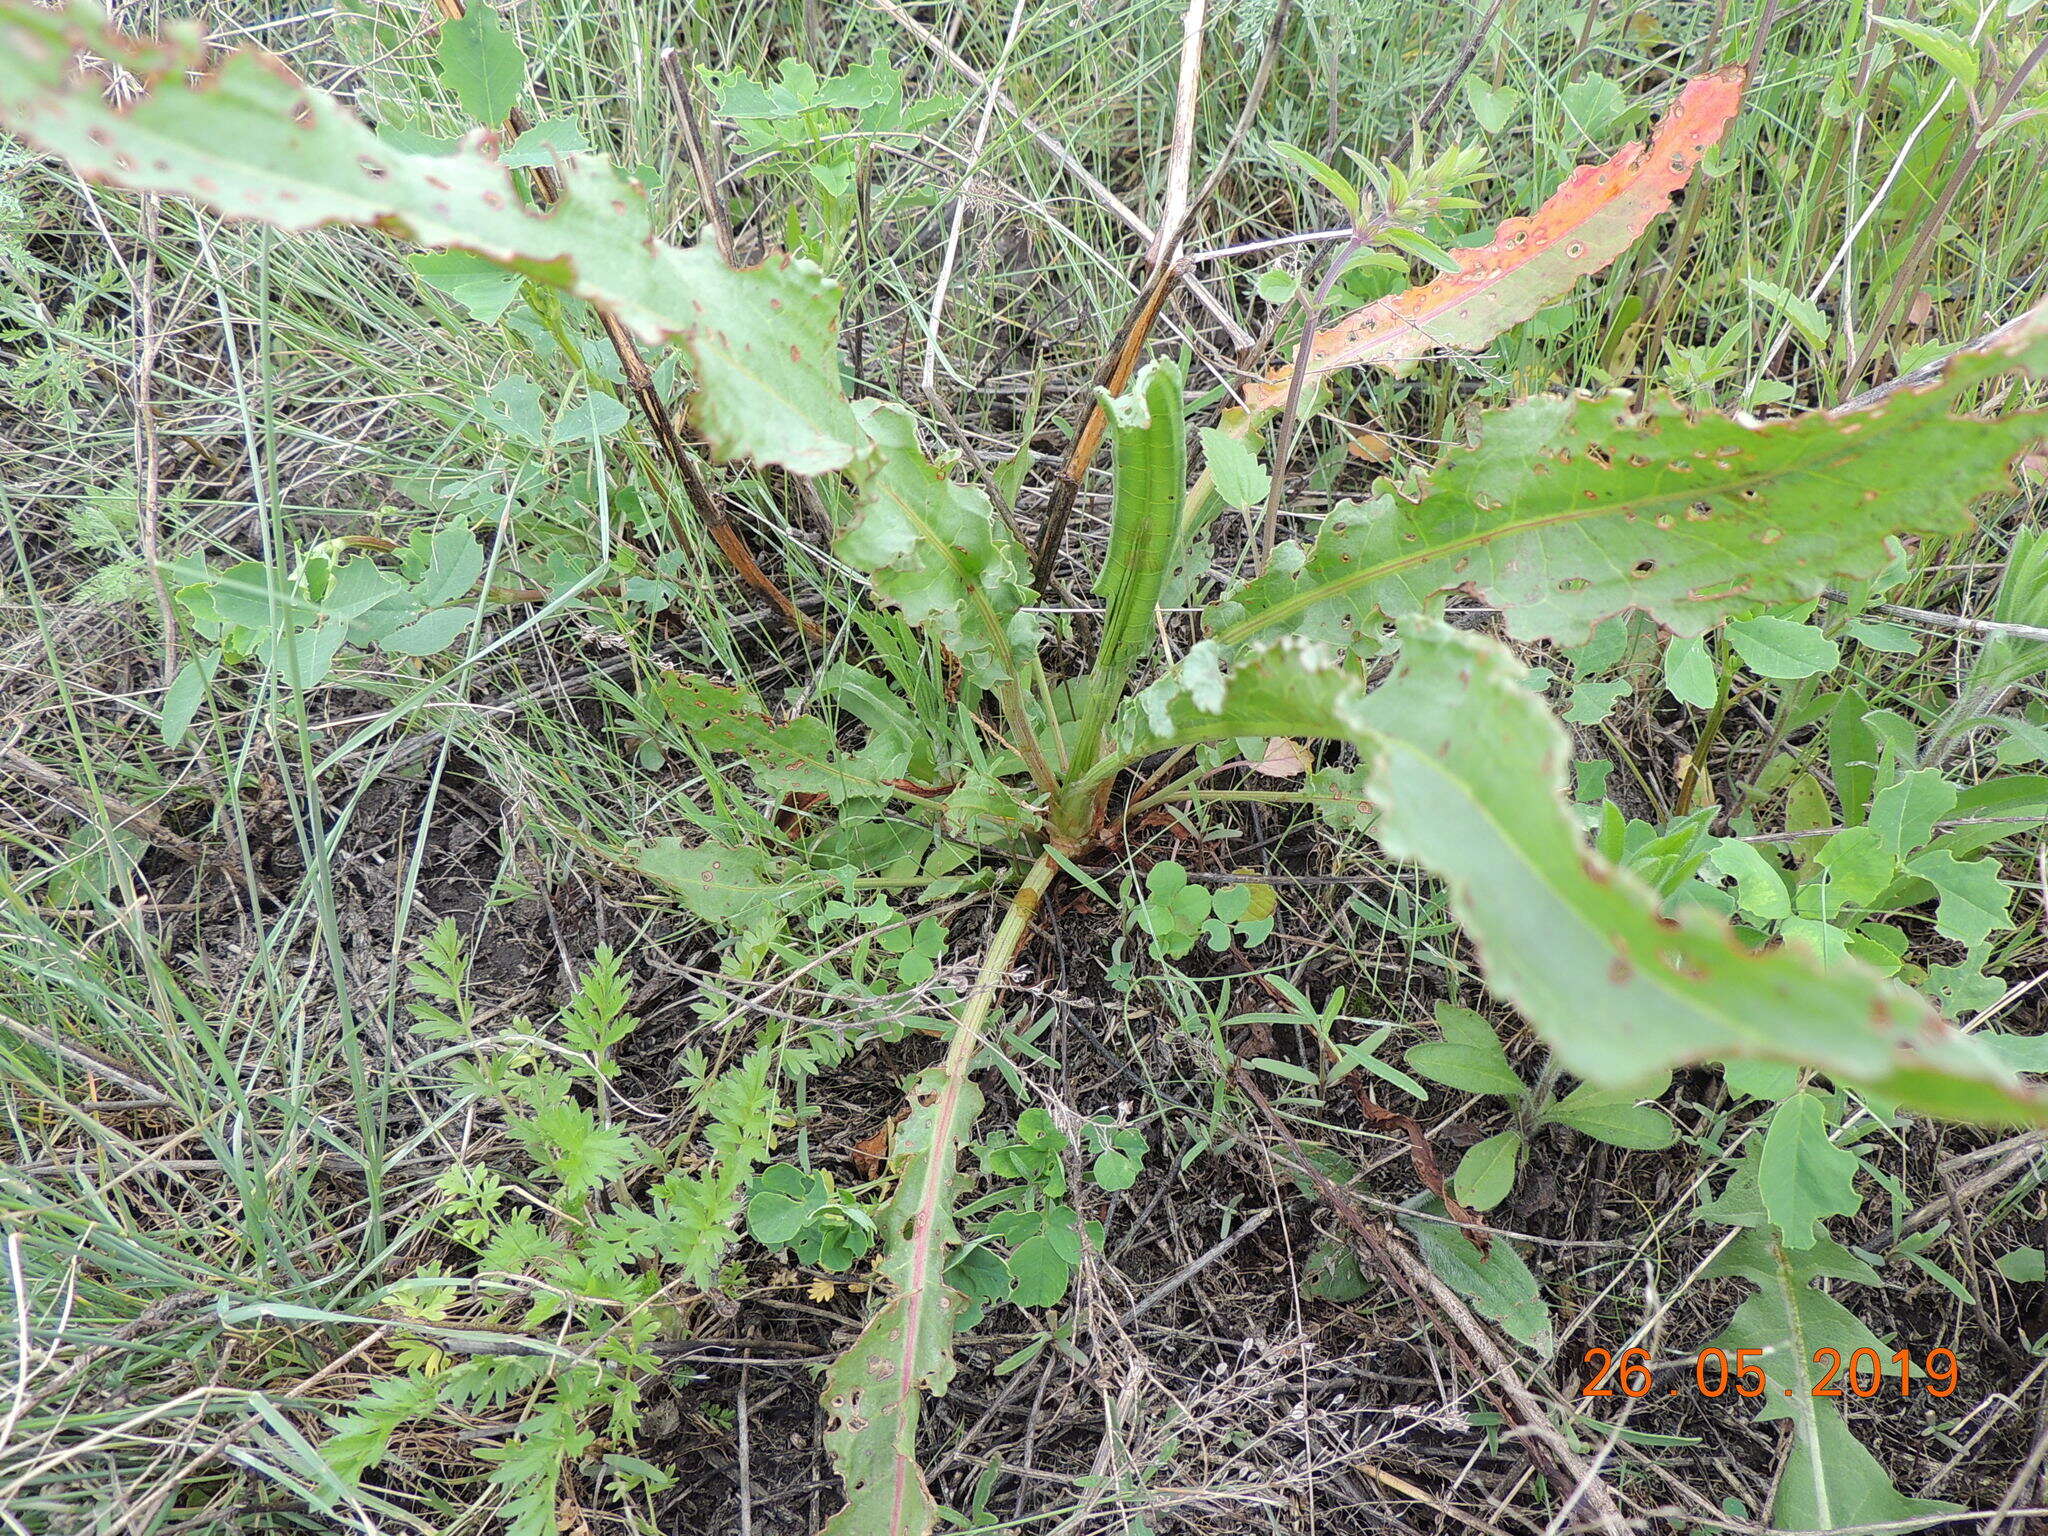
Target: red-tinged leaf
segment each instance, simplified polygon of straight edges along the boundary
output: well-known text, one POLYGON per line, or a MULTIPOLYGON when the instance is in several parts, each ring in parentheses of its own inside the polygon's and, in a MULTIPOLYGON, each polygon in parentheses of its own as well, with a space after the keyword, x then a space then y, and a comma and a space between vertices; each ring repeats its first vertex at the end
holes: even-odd
MULTIPOLYGON (((1451 251, 1461 270, 1362 308, 1318 333, 1312 348, 1307 386, 1335 370, 1372 363, 1398 373, 1429 354, 1446 350, 1475 351, 1568 293, 1578 280, 1601 270, 1627 250, 1691 177, 1705 151, 1719 141, 1740 105, 1747 74, 1731 66, 1686 85, 1648 147, 1632 143, 1603 164, 1578 167, 1532 217, 1506 220, 1488 245, 1451 251)), ((1291 362, 1246 390, 1246 403, 1253 411, 1275 409, 1283 402, 1294 367, 1291 362)))

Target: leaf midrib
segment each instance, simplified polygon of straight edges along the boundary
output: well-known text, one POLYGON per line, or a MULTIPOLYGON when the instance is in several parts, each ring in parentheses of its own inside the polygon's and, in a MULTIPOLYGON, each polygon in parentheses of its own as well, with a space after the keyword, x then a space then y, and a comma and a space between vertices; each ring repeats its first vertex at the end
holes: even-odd
MULTIPOLYGON (((1219 644, 1237 644, 1286 624, 1316 606, 1403 571, 1410 570, 1449 555, 1483 547, 1506 538, 1579 522, 1644 510, 1667 503, 1691 502, 1734 494, 1754 486, 1772 483, 1801 471, 1816 472, 1809 454, 1790 464, 1721 481, 1690 495, 1668 492, 1543 515, 1501 525, 1399 556, 1295 591, 1279 601, 1214 633, 1219 644)), ((2028 412, 1974 425, 1987 427, 2043 418, 2048 412, 2028 412)), ((1816 442, 1832 440, 1828 434, 1815 433, 1816 442)), ((1427 506, 1431 496, 1411 506, 1427 506)), ((1816 575, 1816 587, 1825 579, 1816 575)), ((1791 418, 1795 424, 1808 418, 1791 418)))

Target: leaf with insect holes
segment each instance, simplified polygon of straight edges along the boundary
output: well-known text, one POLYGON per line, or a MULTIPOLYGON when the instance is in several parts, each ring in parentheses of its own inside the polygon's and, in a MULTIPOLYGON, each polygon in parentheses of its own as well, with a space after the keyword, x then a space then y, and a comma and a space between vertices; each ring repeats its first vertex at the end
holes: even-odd
POLYGON ((901 407, 863 401, 859 420, 878 450, 853 471, 859 494, 854 514, 835 539, 834 553, 872 580, 877 597, 900 610, 909 623, 922 628, 954 655, 974 682, 991 687, 1021 678, 1040 641, 1040 620, 1025 608, 1034 601, 1027 556, 992 510, 983 492, 950 481, 921 451, 915 419, 901 407))
POLYGON ((1796 948, 1752 952, 1723 921, 1695 907, 1666 918, 1649 890, 1587 849, 1564 789, 1570 740, 1525 683, 1526 670, 1497 642, 1426 619, 1403 625, 1398 663, 1377 689, 1324 648, 1287 639, 1250 652, 1225 674, 1199 646, 1182 665, 1201 661, 1203 685, 1190 691, 1175 672, 1131 701, 1118 727, 1119 754, 1100 770, 1101 777, 1166 748, 1240 736, 1312 735, 1354 742, 1367 762, 1367 793, 1380 812, 1373 834, 1396 857, 1412 859, 1445 880, 1453 911, 1473 941, 1490 988, 1521 1011, 1568 1070, 1601 1088, 1633 1088, 1683 1063, 1741 1058, 1788 1061, 1929 1112, 1969 1119, 2048 1123, 2048 1101, 2025 1088, 1981 1048, 1949 1028, 1915 995, 1848 961, 1822 968, 1796 948))
MULTIPOLYGON (((1599 272, 1628 249, 1688 182, 1702 154, 1719 140, 1741 103, 1745 72, 1733 66, 1687 84, 1648 147, 1632 143, 1601 165, 1579 167, 1532 216, 1504 221, 1489 244, 1449 252, 1459 271, 1376 302, 1317 332, 1310 357, 1308 383, 1341 369, 1370 363, 1400 374, 1421 358, 1447 350, 1477 351, 1568 293, 1580 278, 1599 272)), ((1285 399, 1293 363, 1246 388, 1246 404, 1254 411, 1277 409, 1285 399)))
POLYGON ((956 1371, 951 1340, 967 1299, 940 1278, 946 1252, 959 1242, 951 1211, 963 1181, 957 1167, 958 1133, 977 1119, 983 1102, 979 1089, 964 1076, 949 1094, 939 1068, 930 1070, 910 1094, 914 1107, 894 1137, 891 1159, 897 1191, 879 1222, 883 1250, 877 1266, 888 1297, 825 1376, 826 1448, 845 1485, 846 1502, 820 1536, 930 1536, 941 1515, 916 1458, 916 1435, 924 1396, 944 1394, 956 1371))
MULTIPOLYGON (((1829 1238, 1796 1253, 1773 1242, 1764 1231, 1741 1232, 1703 1272, 1710 1277, 1737 1276, 1759 1287, 1736 1311, 1725 1330, 1709 1344, 1735 1361, 1739 1351, 1753 1351, 1743 1358, 1765 1376, 1764 1389, 1756 1395, 1758 1422, 1792 1421, 1792 1439, 1769 1513, 1772 1528, 1791 1531, 1831 1531, 1846 1528, 1870 1528, 1956 1510, 1957 1505, 1901 1495, 1872 1454, 1852 1434, 1833 1398, 1814 1395, 1829 1371, 1828 1350, 1845 1366, 1860 1348, 1873 1351, 1888 1372, 1882 1390, 1889 1393, 1900 1390, 1890 1360, 1893 1351, 1842 1303, 1813 1287, 1819 1279, 1881 1285, 1878 1273, 1829 1238)), ((1842 1389, 1844 1379, 1838 1373, 1830 1386, 1842 1389)))
POLYGON ((1269 570, 1210 611, 1210 632, 1226 644, 1308 629, 1330 639, 1361 634, 1380 618, 1421 610, 1441 591, 1463 587, 1502 609, 1514 637, 1579 642, 1602 618, 1635 608, 1681 634, 1699 634, 1734 615, 1873 575, 1889 561, 1888 535, 1947 536, 1968 526, 1972 501, 2005 485, 2008 462, 2048 433, 2048 409, 2015 410, 1995 419, 1956 418, 1952 408, 2015 369, 2048 378, 2048 304, 1981 349, 1958 353, 1935 380, 1855 412, 1813 412, 1752 426, 1714 415, 1695 419, 1661 396, 1637 413, 1623 396, 1531 399, 1482 417, 1477 443, 1450 448, 1434 468, 1334 510, 1311 549, 1284 545, 1269 570))
POLYGON ((693 846, 673 837, 657 839, 637 857, 640 871, 676 892, 686 909, 711 924, 732 929, 744 929, 779 903, 788 904, 793 888, 780 874, 780 862, 758 848, 709 841, 693 846))
POLYGON ((70 163, 88 181, 191 198, 227 216, 296 231, 340 223, 375 228, 433 250, 464 251, 592 302, 649 342, 674 339, 696 370, 690 417, 720 458, 750 458, 810 475, 845 468, 867 447, 841 390, 836 336, 837 286, 810 263, 785 257, 735 270, 706 247, 676 248, 657 239, 645 190, 595 156, 561 167, 562 197, 545 214, 525 204, 507 169, 476 138, 445 154, 410 154, 385 141, 328 95, 303 83, 278 59, 256 50, 235 51, 214 66, 197 29, 179 25, 157 40, 121 36, 82 3, 48 11, 26 0, 0 0, 0 124, 70 163), (102 69, 81 67, 88 55, 106 59, 147 83, 144 91, 119 109, 105 101, 102 69))

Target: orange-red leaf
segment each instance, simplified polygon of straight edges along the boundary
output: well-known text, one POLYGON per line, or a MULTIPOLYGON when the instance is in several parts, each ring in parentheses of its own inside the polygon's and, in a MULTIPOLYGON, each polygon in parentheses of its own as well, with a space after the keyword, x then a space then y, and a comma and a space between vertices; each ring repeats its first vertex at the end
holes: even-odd
MULTIPOLYGON (((1486 246, 1452 251, 1461 271, 1368 305, 1318 333, 1312 348, 1308 384, 1337 369, 1373 363, 1398 373, 1426 355, 1448 349, 1475 351, 1569 292, 1578 279, 1599 271, 1626 251, 1690 178, 1705 150, 1719 141, 1740 104, 1746 76, 1742 67, 1730 67, 1687 84, 1648 147, 1632 143, 1603 164, 1578 167, 1532 217, 1506 220, 1486 246)), ((1254 411, 1274 409, 1285 400, 1292 362, 1246 389, 1247 405, 1254 411)))

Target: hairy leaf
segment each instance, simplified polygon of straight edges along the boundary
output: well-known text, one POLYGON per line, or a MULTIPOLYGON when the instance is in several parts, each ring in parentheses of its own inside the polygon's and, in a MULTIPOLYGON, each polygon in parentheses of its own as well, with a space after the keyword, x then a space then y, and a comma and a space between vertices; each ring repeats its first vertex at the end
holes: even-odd
POLYGON ((1120 724, 1121 755, 1103 773, 1167 747, 1248 736, 1316 735, 1355 742, 1368 759, 1367 793, 1380 811, 1373 831, 1389 852, 1427 867, 1443 878, 1494 992, 1518 1007, 1572 1073, 1604 1087, 1630 1087, 1690 1061, 1753 1058, 1791 1062, 1934 1113, 1988 1121, 2048 1121, 2048 1106, 1908 992, 1849 962, 1823 969, 1796 948, 1750 952, 1723 921, 1697 909, 1664 918, 1649 890, 1586 848, 1565 794, 1568 737, 1523 681, 1525 671, 1500 645, 1425 619, 1404 626, 1400 662, 1377 689, 1321 647, 1287 639, 1253 651, 1225 675, 1207 645, 1192 651, 1180 670, 1133 699, 1120 724))
POLYGON ((1547 1358, 1557 1352, 1556 1326, 1535 1276, 1510 1242, 1497 1236, 1484 1254, 1461 1227, 1448 1219, 1441 1201, 1431 1195, 1420 1205, 1420 1214, 1400 1216, 1400 1223, 1417 1245, 1418 1255, 1434 1274, 1536 1355, 1547 1358))
MULTIPOLYGON (((1857 1349, 1870 1349, 1887 1363, 1893 1351, 1841 1303, 1813 1288, 1816 1278, 1879 1284, 1878 1274, 1829 1238, 1797 1253, 1771 1242, 1761 1231, 1740 1234, 1706 1271, 1709 1276, 1737 1275, 1760 1288, 1736 1312, 1727 1329, 1711 1343, 1734 1360, 1737 1351, 1758 1351, 1748 1361, 1765 1372, 1766 1388, 1756 1399, 1759 1421, 1791 1420, 1793 1440, 1770 1510, 1771 1525, 1782 1530, 1826 1531, 1908 1520, 1957 1509, 1952 1503, 1907 1497, 1894 1487, 1877 1461, 1849 1430, 1834 1399, 1813 1395, 1829 1367, 1814 1360, 1816 1351, 1830 1348, 1845 1365, 1857 1349)), ((1895 1376, 1883 1384, 1886 1394, 1899 1390, 1895 1376)))
POLYGON ((992 688, 1020 678, 1040 639, 1038 616, 1023 610, 1033 600, 1027 556, 994 514, 983 492, 953 483, 921 452, 914 418, 900 407, 863 401, 859 419, 879 450, 853 472, 860 494, 857 513, 835 541, 835 553, 872 579, 877 596, 900 609, 909 622, 925 629, 961 662, 971 679, 992 688))
POLYGON ((1598 621, 1624 609, 1642 609, 1679 634, 1698 634, 1741 611, 1872 575, 1885 564, 1887 534, 1946 535, 1966 528, 1971 501, 2003 485, 2009 460, 2048 432, 2048 410, 2019 410, 1993 420, 1957 419, 1952 410, 1988 381, 2017 369, 2048 376, 2048 305, 1979 350, 1958 354, 1936 380, 1855 412, 1816 412, 1754 426, 1715 416, 1694 421, 1668 399, 1656 398, 1638 415, 1622 397, 1536 398, 1485 416, 1476 444, 1451 449, 1436 468, 1366 502, 1338 507, 1310 550, 1287 546, 1269 571, 1211 612, 1212 632, 1227 643, 1308 629, 1320 637, 1347 638, 1378 618, 1420 610, 1437 592, 1461 586, 1503 609, 1513 635, 1582 641, 1598 621))
POLYGON ((656 239, 645 191, 598 158, 582 156, 558 169, 563 195, 545 215, 528 206, 481 134, 446 155, 410 154, 383 140, 331 97, 302 83, 279 59, 252 49, 232 54, 212 69, 198 29, 183 25, 152 41, 113 32, 82 0, 50 12, 27 0, 0 0, 0 124, 65 159, 87 179, 142 191, 188 196, 228 216, 299 231, 336 223, 374 227, 427 247, 472 253, 593 302, 649 341, 676 339, 697 371, 691 418, 721 458, 747 457, 810 475, 846 467, 865 444, 840 388, 836 336, 837 286, 810 263, 783 257, 736 271, 706 247, 676 248, 656 239), (144 92, 118 109, 104 100, 105 73, 82 66, 87 54, 107 59, 147 83, 144 92))
MULTIPOLYGON (((1649 146, 1630 144, 1602 165, 1579 167, 1532 216, 1504 221, 1488 245, 1451 251, 1458 271, 1368 305, 1318 333, 1312 347, 1307 384, 1343 368, 1373 363, 1399 373, 1427 355, 1448 349, 1475 351, 1568 293, 1580 278, 1598 272, 1626 251, 1690 178, 1705 150, 1718 142, 1740 104, 1746 72, 1733 66, 1687 84, 1649 146)), ((1285 400, 1292 362, 1246 390, 1246 404, 1255 411, 1275 408, 1285 400)))

